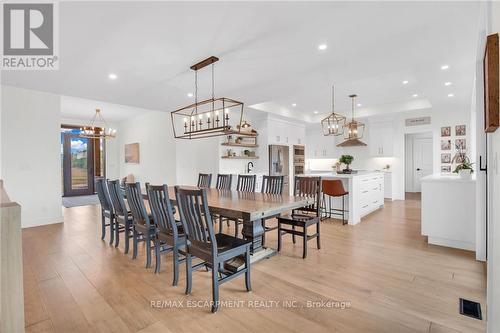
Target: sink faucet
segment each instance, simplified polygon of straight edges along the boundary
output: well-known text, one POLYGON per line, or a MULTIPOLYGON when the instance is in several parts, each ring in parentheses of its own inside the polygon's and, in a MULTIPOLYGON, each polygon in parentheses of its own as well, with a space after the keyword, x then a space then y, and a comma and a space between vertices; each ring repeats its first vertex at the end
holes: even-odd
POLYGON ((246 169, 247 173, 251 173, 250 172, 254 166, 252 162, 248 162, 247 165, 246 169))

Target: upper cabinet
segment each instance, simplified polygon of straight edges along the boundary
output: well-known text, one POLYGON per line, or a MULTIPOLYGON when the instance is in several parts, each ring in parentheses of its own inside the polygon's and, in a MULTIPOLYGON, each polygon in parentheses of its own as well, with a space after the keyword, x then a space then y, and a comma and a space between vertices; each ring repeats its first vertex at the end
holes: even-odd
POLYGON ((369 140, 368 144, 370 151, 370 155, 374 157, 389 157, 393 156, 393 123, 389 121, 384 122, 374 122, 369 124, 369 140))
POLYGON ((269 144, 286 145, 292 145, 305 144, 305 126, 282 120, 278 119, 269 119, 268 126, 268 136, 269 144))
POLYGON ((338 158, 338 148, 336 147, 337 141, 335 137, 331 136, 324 136, 322 133, 320 128, 312 127, 307 129, 306 136, 306 157, 310 159, 333 158, 338 158))

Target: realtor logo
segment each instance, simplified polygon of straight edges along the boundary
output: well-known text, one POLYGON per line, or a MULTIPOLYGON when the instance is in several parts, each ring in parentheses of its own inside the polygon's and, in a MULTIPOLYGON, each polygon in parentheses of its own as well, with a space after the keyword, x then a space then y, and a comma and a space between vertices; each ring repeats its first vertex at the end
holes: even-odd
POLYGON ((57 12, 56 3, 43 3, 6 3, 2 5, 3 31, 2 35, 3 39, 2 45, 3 47, 1 68, 5 70, 49 70, 58 69, 58 58, 56 53, 57 39, 57 26, 55 21, 57 12))

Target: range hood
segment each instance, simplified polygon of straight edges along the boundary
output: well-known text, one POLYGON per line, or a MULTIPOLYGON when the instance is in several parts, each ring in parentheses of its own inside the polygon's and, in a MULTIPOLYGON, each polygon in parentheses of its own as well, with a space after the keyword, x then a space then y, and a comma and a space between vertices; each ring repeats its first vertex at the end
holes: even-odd
POLYGON ((352 147, 363 146, 367 146, 367 144, 356 138, 351 138, 353 139, 348 139, 338 144, 337 143, 337 147, 352 147))

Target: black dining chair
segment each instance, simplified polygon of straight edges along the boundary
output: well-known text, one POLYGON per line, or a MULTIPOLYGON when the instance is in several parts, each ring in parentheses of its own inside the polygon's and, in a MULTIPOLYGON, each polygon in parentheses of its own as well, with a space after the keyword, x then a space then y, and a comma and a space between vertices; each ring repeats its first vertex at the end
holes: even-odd
MULTIPOLYGON (((261 193, 280 195, 282 195, 284 182, 284 176, 270 176, 264 175, 262 184, 261 189, 261 193)), ((262 236, 262 245, 265 246, 265 239, 266 233, 273 231, 278 229, 278 226, 272 226, 266 225, 266 221, 272 219, 276 218, 280 216, 280 214, 277 214, 266 218, 262 220, 262 225, 264 230, 264 234, 262 236)))
POLYGON ((110 226, 109 227, 110 239, 109 244, 112 244, 114 241, 114 227, 115 215, 113 207, 105 179, 101 178, 97 178, 95 184, 97 190, 98 198, 100 202, 101 208, 101 239, 104 240, 106 235, 106 227, 110 226), (109 224, 106 223, 106 218, 109 219, 109 224))
POLYGON ((218 174, 217 176, 216 185, 216 189, 223 190, 231 190, 232 182, 232 175, 230 174, 218 174))
POLYGON ((146 186, 150 208, 155 223, 158 230, 157 237, 155 241, 156 268, 154 272, 159 273, 161 264, 161 252, 173 252, 173 270, 174 274, 173 283, 174 287, 178 284, 179 274, 179 264, 186 259, 180 259, 180 255, 185 256, 186 236, 181 223, 175 220, 174 214, 174 210, 169 198, 167 185, 155 186, 147 184, 146 186))
POLYGON ((320 249, 320 231, 321 209, 321 177, 302 177, 296 176, 294 184, 294 195, 300 197, 308 197, 313 199, 313 204, 293 210, 291 215, 282 216, 278 217, 278 251, 280 251, 282 246, 282 236, 286 234, 291 234, 293 243, 297 242, 294 237, 298 236, 303 238, 303 258, 307 258, 307 243, 309 240, 316 239, 317 243, 317 248, 320 249), (308 226, 316 225, 316 233, 309 235, 308 232, 308 226), (296 227, 302 228, 302 230, 295 230, 296 227))
POLYGON ((231 236, 219 233, 215 234, 207 202, 207 196, 206 189, 183 189, 176 185, 175 190, 180 217, 182 223, 187 236, 186 271, 186 294, 190 294, 192 290, 192 272, 203 265, 210 267, 212 271, 212 291, 213 299, 212 312, 217 312, 219 305, 219 285, 235 278, 240 275, 245 274, 246 291, 251 291, 250 271, 250 248, 251 242, 231 236), (244 261, 244 267, 234 272, 224 269, 224 262, 239 257, 244 261), (196 266, 192 265, 192 255, 204 261, 196 266))
POLYGON ((127 199, 132 215, 133 223, 133 241, 134 247, 133 252, 133 259, 137 258, 137 254, 138 242, 144 241, 146 245, 146 268, 150 268, 152 259, 151 256, 152 244, 155 240, 157 231, 151 216, 148 215, 145 205, 139 182, 134 183, 127 183, 125 187, 127 199))
POLYGON ((129 250, 129 242, 132 231, 132 217, 125 203, 124 198, 124 194, 120 184, 120 180, 116 180, 110 181, 108 179, 107 183, 110 196, 112 204, 114 209, 115 219, 114 227, 115 237, 115 247, 119 246, 120 233, 124 233, 125 238, 124 253, 127 254, 129 250))
POLYGON ((209 174, 199 173, 197 187, 202 188, 210 188, 211 186, 212 174, 209 174))
MULTIPOLYGON (((236 190, 239 192, 243 192, 250 193, 255 192, 256 184, 256 175, 238 175, 236 190)), ((239 226, 243 224, 243 220, 240 219, 236 220, 231 219, 227 219, 228 227, 230 223, 232 220, 235 224, 235 237, 238 237, 239 231, 239 226)), ((222 233, 222 227, 223 223, 219 223, 219 233, 222 233)))

